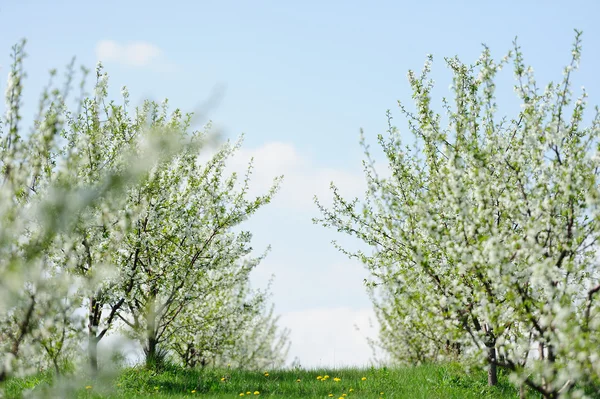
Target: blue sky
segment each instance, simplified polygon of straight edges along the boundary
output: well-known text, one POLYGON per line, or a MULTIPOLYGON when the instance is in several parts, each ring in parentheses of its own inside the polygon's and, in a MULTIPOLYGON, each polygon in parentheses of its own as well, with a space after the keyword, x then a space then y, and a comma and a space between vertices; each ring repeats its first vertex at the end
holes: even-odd
MULTIPOLYGON (((363 338, 376 332, 369 327, 370 303, 361 285, 366 273, 359 264, 349 261, 329 244, 336 237, 351 247, 359 244, 310 223, 317 212, 310 200, 314 194, 327 199, 329 181, 334 180, 348 196, 360 196, 364 186, 360 166, 359 128, 372 140, 386 128, 385 110, 392 109, 399 126, 403 127, 395 101, 411 101, 406 71, 421 68, 428 52, 434 55, 433 74, 438 98, 449 95, 450 77, 442 57, 458 55, 464 62, 475 62, 485 42, 498 59, 510 49, 517 35, 527 63, 533 66, 539 83, 562 79, 562 68, 569 60, 574 27, 583 31, 583 59, 573 90, 585 84, 591 104, 600 104, 600 55, 600 27, 595 16, 600 15, 600 1, 369 1, 106 1, 102 2, 7 0, 0 3, 0 73, 6 77, 11 45, 27 37, 25 108, 31 115, 50 68, 62 68, 76 55, 77 63, 92 68, 100 58, 110 76, 110 91, 117 97, 122 84, 129 88, 133 105, 145 98, 168 99, 172 106, 191 111, 216 92, 221 94, 208 116, 231 139, 244 132, 246 138, 237 165, 254 155, 256 159, 255 187, 263 190, 274 175, 286 174, 283 190, 273 204, 262 210, 245 226, 254 232, 257 250, 272 244, 272 252, 252 277, 256 286, 263 286, 274 272, 273 297, 283 325, 292 328, 292 358, 297 355, 304 366, 366 364, 371 353, 363 338)), ((504 70, 498 103, 515 106, 510 70, 504 70)))

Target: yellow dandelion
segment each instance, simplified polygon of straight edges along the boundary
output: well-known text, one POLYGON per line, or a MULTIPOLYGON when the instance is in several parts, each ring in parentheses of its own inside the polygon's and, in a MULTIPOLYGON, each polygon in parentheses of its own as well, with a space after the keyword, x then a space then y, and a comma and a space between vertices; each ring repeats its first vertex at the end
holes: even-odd
POLYGON ((157 386, 154 387, 155 390, 159 390, 159 387, 157 386))
POLYGON ((245 393, 248 395, 250 395, 253 394, 249 391, 245 393))
POLYGON ((349 392, 353 392, 354 390, 355 389, 351 388, 350 387, 349 392))
POLYGON ((341 381, 341 379, 336 377, 335 376, 334 381, 337 382, 341 381))
POLYGON ((327 396, 332 397, 333 397, 333 394, 331 393, 327 396))
POLYGON ((301 379, 297 379, 296 382, 301 382, 301 379))
POLYGON ((384 392, 380 392, 380 395, 384 395, 384 392))
POLYGON ((264 374, 265 377, 268 377, 269 375, 268 371, 267 373, 266 371, 264 374))
POLYGON ((361 380, 364 381, 368 378, 365 377, 362 377, 361 380))
POLYGON ((343 396, 341 397, 345 397, 348 395, 345 393, 341 395, 343 396))
POLYGON ((239 396, 244 396, 245 395, 243 391, 242 393, 239 394, 239 396))
POLYGON ((259 391, 255 391, 254 394, 254 395, 258 395, 261 393, 259 391))
POLYGON ((225 381, 225 377, 223 377, 222 376, 221 381, 225 381))
POLYGON ((87 390, 92 389, 92 386, 89 385, 84 388, 87 390))
POLYGON ((319 375, 319 376, 316 377, 317 380, 321 380, 323 377, 319 375))
POLYGON ((322 378, 326 379, 331 378, 327 375, 326 375, 322 378))
POLYGON ((192 395, 193 394, 197 393, 196 392, 195 388, 194 390, 191 390, 192 395))

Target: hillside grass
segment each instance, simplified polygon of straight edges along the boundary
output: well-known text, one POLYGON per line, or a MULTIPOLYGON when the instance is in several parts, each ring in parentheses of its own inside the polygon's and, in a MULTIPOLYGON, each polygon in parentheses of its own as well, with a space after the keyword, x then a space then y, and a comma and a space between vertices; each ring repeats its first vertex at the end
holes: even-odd
MULTIPOLYGON (((501 374, 499 384, 494 387, 487 386, 487 375, 482 371, 470 374, 465 373, 459 365, 424 365, 415 367, 357 369, 359 368, 298 370, 267 370, 260 372, 231 369, 202 369, 193 370, 169 367, 160 372, 147 370, 141 367, 129 368, 104 379, 93 379, 80 374, 54 379, 50 372, 23 379, 13 378, 4 383, 6 398, 21 398, 33 393, 37 397, 110 398, 192 398, 196 397, 220 399, 245 397, 294 398, 362 398, 366 399, 383 398, 430 398, 451 399, 514 398, 518 397, 518 390, 501 374), (318 376, 329 378, 319 380, 318 376)), ((534 398, 540 397, 531 393, 527 397, 534 398)))

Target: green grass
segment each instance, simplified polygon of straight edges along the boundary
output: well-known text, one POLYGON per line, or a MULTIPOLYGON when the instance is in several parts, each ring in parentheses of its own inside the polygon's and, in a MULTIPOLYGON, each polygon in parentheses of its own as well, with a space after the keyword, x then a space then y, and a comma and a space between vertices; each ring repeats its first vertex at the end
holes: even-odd
MULTIPOLYGON (((438 398, 448 399, 515 398, 519 396, 517 390, 502 376, 497 387, 487 387, 487 377, 484 372, 468 375, 458 365, 425 365, 416 367, 398 368, 345 369, 331 370, 325 369, 268 371, 268 377, 261 372, 222 369, 188 370, 171 367, 160 373, 138 368, 125 369, 119 374, 101 381, 79 375, 71 376, 54 385, 52 375, 48 373, 24 379, 10 379, 5 384, 7 398, 19 398, 24 390, 29 389, 43 397, 104 398, 220 398, 239 398, 241 393, 252 392, 242 397, 297 398, 339 398, 346 394, 345 398, 438 398), (330 376, 326 381, 317 380, 319 376, 330 376), (341 378, 337 383, 333 378, 341 378), (56 389, 62 385, 62 391, 56 389), (255 390, 261 394, 254 395, 255 390)), ((530 393, 531 398, 540 397, 530 393)))

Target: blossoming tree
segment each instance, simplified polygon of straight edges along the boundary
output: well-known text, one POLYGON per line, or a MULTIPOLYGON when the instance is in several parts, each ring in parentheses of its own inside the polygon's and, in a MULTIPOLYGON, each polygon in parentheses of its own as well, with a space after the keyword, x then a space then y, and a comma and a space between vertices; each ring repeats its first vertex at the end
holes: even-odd
MULTIPOLYGON (((250 201, 244 198, 248 188, 249 172, 238 191, 234 190, 236 175, 225 179, 222 174, 225 161, 240 144, 221 146, 214 157, 204 165, 198 161, 198 154, 215 138, 208 125, 204 131, 189 132, 192 116, 176 110, 169 115, 166 101, 161 105, 148 101, 131 112, 125 87, 123 106, 108 100, 108 75, 98 66, 93 96, 85 97, 85 71, 76 111, 66 106, 73 74, 71 63, 64 90, 52 89, 52 81, 42 95, 31 133, 24 135, 20 126, 23 73, 23 43, 14 47, 13 62, 6 91, 6 115, 0 122, 0 330, 0 381, 17 372, 34 372, 39 365, 49 363, 58 371, 71 360, 85 338, 92 370, 97 369, 97 344, 120 321, 145 342, 149 360, 153 358, 157 346, 183 314, 203 307, 202 297, 212 290, 227 295, 248 284, 248 273, 263 257, 250 258, 250 232, 233 233, 232 229, 269 201, 279 185, 279 178, 267 194, 250 201)), ((240 308, 238 315, 254 315, 255 309, 240 308)), ((200 332, 204 327, 201 318, 194 326, 200 332)), ((172 342, 164 345, 172 350, 172 342)))
POLYGON ((173 337, 169 341, 170 348, 186 367, 223 367, 261 370, 277 368, 284 366, 289 348, 289 330, 280 331, 277 325, 278 318, 274 314, 273 307, 267 308, 267 292, 250 292, 248 286, 240 284, 225 291, 222 286, 218 290, 208 291, 202 306, 190 308, 190 312, 178 323, 174 324, 172 330, 173 337), (201 330, 195 327, 200 323, 204 326, 201 330))
POLYGON ((457 58, 445 59, 453 74, 454 107, 444 98, 446 125, 442 124, 443 117, 432 109, 430 93, 434 83, 429 77, 431 56, 419 77, 409 72, 416 113, 399 104, 416 142, 412 148, 402 144, 399 130, 392 125, 388 110, 389 135, 377 137, 388 162, 390 177, 379 176, 363 138, 367 160, 364 164, 368 188, 364 203, 344 199, 333 184, 334 206, 330 209, 318 204, 323 216, 315 221, 362 239, 374 248, 373 253, 345 251, 363 261, 372 273, 371 293, 381 326, 380 343, 397 361, 424 361, 455 357, 479 359, 488 365, 489 385, 495 385, 497 366, 508 370, 516 383, 527 385, 545 397, 582 396, 600 382, 598 346, 600 337, 599 272, 597 257, 599 226, 600 118, 598 110, 588 126, 584 126, 585 92, 573 102, 571 95, 572 74, 580 62, 580 32, 576 33, 571 62, 565 69, 562 81, 539 88, 530 67, 526 67, 518 46, 499 62, 494 61, 487 47, 474 66, 463 65, 457 58), (500 118, 497 114, 494 77, 512 59, 514 64, 515 90, 523 107, 514 118, 500 118))
MULTIPOLYGON (((3 175, 0 190, 0 212, 2 223, 0 231, 0 286, 0 380, 6 378, 14 369, 25 371, 40 360, 39 353, 46 353, 58 369, 60 356, 64 354, 69 338, 79 339, 82 326, 75 313, 85 301, 86 282, 91 272, 72 256, 74 246, 82 237, 82 218, 88 217, 91 225, 101 208, 110 209, 105 205, 125 197, 128 187, 137 183, 151 165, 147 158, 138 158, 136 152, 122 146, 117 157, 120 163, 131 165, 126 168, 93 168, 100 164, 94 151, 100 148, 87 140, 71 141, 72 137, 67 134, 70 115, 67 105, 72 69, 68 71, 66 87, 62 90, 52 88, 52 80, 42 94, 31 132, 24 137, 21 126, 21 102, 24 74, 22 66, 24 55, 24 42, 13 47, 13 61, 6 90, 6 115, 0 126, 0 169, 3 175)), ((181 143, 170 140, 170 132, 166 130, 157 135, 144 130, 135 138, 146 143, 146 156, 161 147, 163 156, 172 157, 180 148, 181 143)), ((82 135, 86 139, 100 139, 90 133, 99 131, 96 118, 90 118, 82 135)), ((87 297, 93 300, 102 289, 87 297)), ((91 102, 80 102, 84 109, 91 102)), ((101 94, 103 85, 96 85, 101 94)))
MULTIPOLYGON (((132 196, 137 206, 141 206, 141 214, 135 228, 125 239, 127 258, 137 272, 135 287, 126 303, 127 312, 119 317, 143 342, 147 360, 150 364, 156 360, 157 346, 171 335, 172 325, 186 314, 204 306, 208 295, 214 291, 231 292, 230 288, 248 280, 250 272, 263 258, 249 258, 252 249, 250 245, 251 233, 243 231, 236 233, 231 230, 244 221, 260 207, 270 202, 272 196, 278 188, 280 179, 276 179, 270 191, 266 194, 251 200, 245 198, 249 188, 250 168, 240 187, 236 192, 237 173, 226 178, 223 174, 227 159, 239 148, 241 140, 233 146, 226 144, 204 165, 199 160, 197 151, 184 151, 171 163, 153 171, 147 182, 136 189, 132 196)), ((202 322, 192 327, 202 330, 202 322)))

